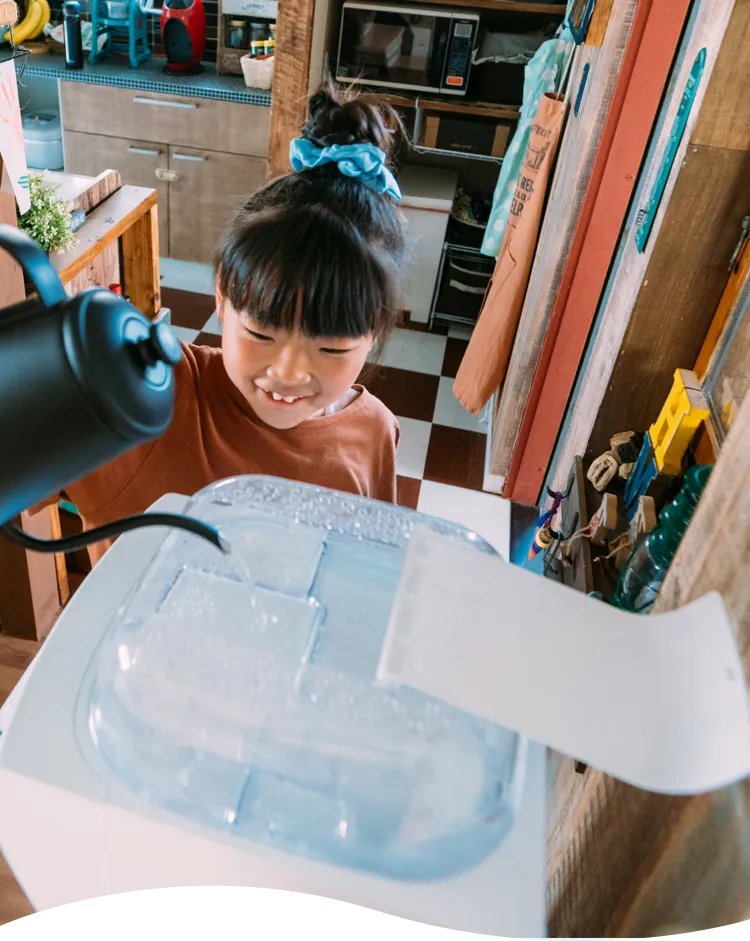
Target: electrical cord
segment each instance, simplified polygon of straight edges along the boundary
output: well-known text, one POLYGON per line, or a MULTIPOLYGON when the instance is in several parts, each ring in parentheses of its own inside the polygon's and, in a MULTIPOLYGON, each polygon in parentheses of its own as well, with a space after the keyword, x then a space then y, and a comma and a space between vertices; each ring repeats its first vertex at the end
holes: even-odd
POLYGON ((78 534, 56 539, 42 539, 32 536, 10 523, 0 524, 0 532, 11 541, 29 550, 48 554, 71 553, 87 547, 93 543, 115 537, 127 532, 141 528, 158 526, 182 529, 206 540, 226 554, 231 550, 229 544, 216 529, 192 518, 169 513, 146 513, 124 518, 78 534))

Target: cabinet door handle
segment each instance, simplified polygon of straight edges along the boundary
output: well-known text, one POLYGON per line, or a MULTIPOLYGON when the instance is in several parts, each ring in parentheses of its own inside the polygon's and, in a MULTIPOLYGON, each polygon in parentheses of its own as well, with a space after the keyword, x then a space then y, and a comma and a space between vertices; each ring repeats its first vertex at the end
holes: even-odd
POLYGON ((157 168, 155 171, 156 178, 162 181, 173 182, 178 182, 181 178, 180 172, 163 168, 157 168))
POLYGON ((206 162, 207 158, 200 156, 189 155, 178 153, 172 153, 172 158, 178 160, 188 161, 195 162, 206 162))
POLYGON ((150 105, 160 107, 167 107, 190 110, 197 110, 198 106, 193 103, 181 102, 177 102, 155 99, 140 97, 137 96, 132 99, 134 103, 150 105))
POLYGON ((128 146, 127 150, 130 153, 146 156, 159 156, 160 152, 159 150, 154 150, 128 146))

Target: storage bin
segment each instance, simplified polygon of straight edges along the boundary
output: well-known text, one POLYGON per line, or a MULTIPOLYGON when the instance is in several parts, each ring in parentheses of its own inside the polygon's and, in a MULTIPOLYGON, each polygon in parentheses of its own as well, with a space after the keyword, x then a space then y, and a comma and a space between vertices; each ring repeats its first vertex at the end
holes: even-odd
POLYGON ((494 260, 481 255, 479 251, 446 244, 439 287, 436 298, 433 315, 433 320, 451 323, 472 324, 477 321, 494 268, 494 260))

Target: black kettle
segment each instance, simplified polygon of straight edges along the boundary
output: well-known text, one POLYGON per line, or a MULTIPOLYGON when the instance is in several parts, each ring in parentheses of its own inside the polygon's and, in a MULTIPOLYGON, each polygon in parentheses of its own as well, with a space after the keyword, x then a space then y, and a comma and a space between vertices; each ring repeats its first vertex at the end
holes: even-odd
MULTIPOLYGON (((0 224, 0 246, 18 262, 38 295, 0 311, 0 524, 4 533, 29 547, 49 551, 70 551, 65 540, 37 541, 8 525, 13 517, 140 444, 157 438, 167 430, 173 416, 174 394, 173 368, 183 356, 178 342, 167 322, 153 324, 126 300, 105 289, 91 288, 69 298, 48 257, 29 236, 10 226, 0 224)), ((75 548, 141 525, 175 525, 189 529, 219 544, 217 532, 203 524, 170 514, 144 514, 74 537, 75 548)))

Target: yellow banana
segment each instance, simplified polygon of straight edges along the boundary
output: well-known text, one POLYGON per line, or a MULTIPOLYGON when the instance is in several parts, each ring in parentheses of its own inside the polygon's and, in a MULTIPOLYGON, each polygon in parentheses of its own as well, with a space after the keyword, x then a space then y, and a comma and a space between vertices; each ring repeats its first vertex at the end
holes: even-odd
MULTIPOLYGON (((16 44, 22 43, 30 38, 41 22, 43 14, 42 8, 38 0, 30 0, 26 15, 23 20, 14 30, 13 36, 16 44)), ((10 41, 10 34, 8 31, 4 37, 6 41, 10 41)))
POLYGON ((45 25, 49 22, 50 16, 50 9, 48 0, 36 0, 34 1, 40 5, 42 13, 40 21, 35 31, 28 38, 31 40, 35 39, 42 34, 45 25))

